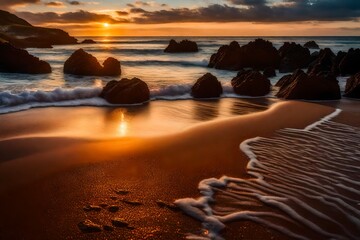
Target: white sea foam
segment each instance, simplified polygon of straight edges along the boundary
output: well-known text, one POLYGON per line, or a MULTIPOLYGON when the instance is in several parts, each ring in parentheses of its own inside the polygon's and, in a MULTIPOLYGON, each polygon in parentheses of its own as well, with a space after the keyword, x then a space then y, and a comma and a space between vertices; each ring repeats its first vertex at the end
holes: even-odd
POLYGON ((359 239, 360 227, 360 176, 359 172, 360 154, 360 129, 330 121, 341 112, 338 110, 302 130, 294 129, 281 129, 271 138, 255 138, 247 140, 240 144, 240 148, 250 159, 246 169, 252 178, 246 179, 226 177, 206 179, 199 183, 199 189, 202 197, 195 199, 179 199, 175 203, 188 214, 202 222, 206 235, 198 236, 210 239, 222 239, 220 233, 225 226, 227 222, 249 220, 276 230, 294 239, 359 239))

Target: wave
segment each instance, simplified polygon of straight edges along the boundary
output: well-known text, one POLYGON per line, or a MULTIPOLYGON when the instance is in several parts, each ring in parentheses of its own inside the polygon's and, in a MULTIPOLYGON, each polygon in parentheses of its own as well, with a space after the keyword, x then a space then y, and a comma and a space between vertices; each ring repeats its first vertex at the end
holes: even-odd
POLYGON ((341 111, 337 110, 332 114, 302 130, 294 129, 285 129, 277 131, 275 136, 271 138, 259 138, 250 139, 241 143, 240 148, 250 160, 247 166, 248 173, 254 178, 246 179, 228 177, 205 179, 199 183, 199 189, 202 197, 198 199, 180 199, 175 202, 187 213, 202 222, 204 227, 210 233, 204 237, 208 239, 222 239, 219 233, 225 226, 226 222, 249 220, 276 230, 294 239, 358 239, 360 228, 360 193, 359 189, 360 183, 359 167, 360 155, 360 129, 358 128, 330 121, 334 117, 341 111))

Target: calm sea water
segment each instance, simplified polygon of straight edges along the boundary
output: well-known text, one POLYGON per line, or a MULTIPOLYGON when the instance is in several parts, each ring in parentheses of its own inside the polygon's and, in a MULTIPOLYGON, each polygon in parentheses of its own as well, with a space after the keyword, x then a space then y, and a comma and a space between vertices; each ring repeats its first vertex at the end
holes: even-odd
MULTIPOLYGON (((192 85, 199 77, 208 72, 216 75, 223 84, 225 89, 223 97, 242 97, 234 95, 229 81, 235 76, 237 72, 211 69, 206 67, 210 57, 221 46, 235 40, 243 45, 254 39, 254 37, 191 37, 187 38, 197 42, 200 48, 199 53, 181 54, 168 54, 163 52, 169 41, 170 37, 138 37, 134 38, 116 37, 87 37, 93 39, 99 43, 92 45, 79 45, 57 46, 51 49, 28 49, 30 53, 50 63, 53 70, 52 74, 35 75, 0 73, 0 113, 12 112, 42 106, 108 105, 105 101, 96 97, 107 82, 114 79, 138 77, 147 82, 151 90, 152 99, 169 99, 173 100, 191 98, 189 92, 192 85), (72 53, 80 47, 97 57, 101 63, 108 57, 114 57, 121 61, 122 67, 122 77, 78 77, 63 73, 63 64, 72 53)), ((350 48, 360 48, 360 37, 267 37, 277 49, 286 41, 292 41, 302 44, 310 40, 315 40, 321 48, 330 47, 335 53, 341 50, 346 51, 350 48)), ((274 83, 284 74, 279 74, 270 80, 274 83)), ((342 90, 345 84, 345 78, 339 78, 342 90)), ((176 38, 180 40, 185 38, 176 38)))

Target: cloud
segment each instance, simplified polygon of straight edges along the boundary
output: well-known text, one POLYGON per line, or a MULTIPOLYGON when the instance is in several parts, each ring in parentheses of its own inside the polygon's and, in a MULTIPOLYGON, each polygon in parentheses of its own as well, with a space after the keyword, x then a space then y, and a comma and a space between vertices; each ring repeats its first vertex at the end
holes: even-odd
POLYGON ((82 3, 78 1, 68 1, 70 0, 66 1, 68 4, 78 6, 76 5, 81 5, 82 3))
POLYGON ((6 9, 10 8, 14 6, 21 5, 32 4, 36 4, 40 3, 41 0, 1 0, 0 3, 0 8, 2 9, 6 9))
POLYGON ((57 1, 53 1, 51 2, 47 2, 43 3, 47 6, 52 7, 64 7, 64 3, 62 2, 57 1))
POLYGON ((265 5, 267 1, 265 0, 229 0, 227 1, 235 5, 243 5, 252 6, 261 5, 265 5))
POLYGON ((116 13, 120 16, 128 16, 129 14, 129 12, 123 11, 116 11, 116 13))

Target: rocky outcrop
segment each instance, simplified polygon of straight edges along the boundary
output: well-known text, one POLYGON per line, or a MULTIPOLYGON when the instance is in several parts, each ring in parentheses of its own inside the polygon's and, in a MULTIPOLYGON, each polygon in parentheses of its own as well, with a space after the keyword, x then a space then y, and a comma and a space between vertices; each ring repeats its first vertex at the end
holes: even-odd
POLYGON ((347 79, 345 90, 345 94, 344 95, 345 97, 356 98, 360 99, 360 72, 356 74, 347 79))
POLYGON ((340 55, 338 58, 338 59, 342 57, 342 58, 339 64, 339 71, 342 76, 351 75, 355 74, 359 72, 360 72, 360 49, 350 49, 348 52, 348 53, 340 55))
POLYGON ((72 54, 66 61, 64 65, 64 73, 76 75, 87 76, 117 76, 121 74, 121 69, 120 62, 113 58, 109 58, 104 61, 103 66, 101 66, 97 59, 93 56, 82 49, 79 49, 72 54))
POLYGON ((171 40, 170 40, 169 44, 165 50, 164 51, 164 52, 171 53, 183 53, 192 52, 196 52, 200 51, 198 49, 197 43, 192 41, 187 40, 183 40, 180 42, 178 42, 173 39, 171 40))
POLYGON ((149 101, 150 97, 150 92, 147 84, 143 81, 137 78, 130 79, 124 78, 119 81, 115 81, 115 80, 108 82, 101 92, 100 96, 106 100, 110 103, 115 104, 135 104, 144 102, 149 101))
POLYGON ((305 48, 314 49, 320 49, 319 45, 314 41, 309 41, 305 43, 304 46, 305 48))
POLYGON ((51 73, 51 68, 48 62, 43 61, 38 58, 31 55, 25 50, 16 48, 8 43, 0 43, 0 72, 18 73, 37 74, 51 73))
POLYGON ((281 59, 279 70, 282 73, 292 72, 297 69, 300 68, 307 68, 311 60, 311 57, 309 49, 302 47, 300 44, 285 42, 283 46, 279 49, 279 52, 281 59))
POLYGON ((337 69, 336 62, 336 57, 334 53, 329 48, 325 48, 325 49, 320 50, 318 58, 313 62, 310 65, 307 72, 311 75, 316 75, 320 73, 331 73, 336 74, 336 67, 337 69))
POLYGON ((216 77, 211 74, 212 73, 207 73, 196 81, 191 90, 191 95, 195 98, 214 98, 219 97, 223 93, 223 89, 221 84, 216 77))
POLYGON ((277 85, 281 86, 279 91, 276 95, 277 97, 287 99, 294 99, 317 100, 327 100, 340 99, 341 95, 339 86, 335 76, 331 74, 324 74, 320 73, 316 75, 309 75, 305 73, 301 70, 297 70, 291 76, 287 76, 277 85))
POLYGON ((280 61, 280 57, 276 49, 271 42, 261 39, 257 39, 241 47, 239 45, 237 42, 233 42, 229 45, 227 45, 220 47, 217 53, 212 55, 208 66, 213 67, 217 69, 234 70, 239 70, 243 68, 251 68, 259 70, 262 70, 268 67, 278 68, 280 61))
POLYGON ((236 94, 250 96, 262 96, 266 95, 270 92, 271 86, 270 80, 268 79, 258 71, 250 70, 242 70, 240 71, 239 71, 236 77, 231 80, 231 83, 236 94))
POLYGON ((82 41, 81 44, 95 44, 98 42, 93 41, 95 40, 90 39, 86 39, 82 41))
POLYGON ((270 67, 266 68, 265 67, 263 74, 265 77, 269 78, 274 77, 276 76, 276 72, 274 68, 270 67))

